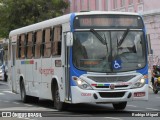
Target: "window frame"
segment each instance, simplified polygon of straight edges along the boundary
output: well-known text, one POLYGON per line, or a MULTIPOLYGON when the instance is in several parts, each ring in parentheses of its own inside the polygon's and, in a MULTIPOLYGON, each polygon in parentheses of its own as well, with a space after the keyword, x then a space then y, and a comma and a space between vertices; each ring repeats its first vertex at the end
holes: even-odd
POLYGON ((51 57, 52 53, 51 55, 52 45, 52 37, 51 33, 52 35, 52 30, 54 30, 50 27, 43 29, 43 35, 42 39, 43 37, 42 44, 42 56, 43 58, 47 58, 51 57), (44 56, 48 54, 44 53, 46 52, 46 44, 50 44, 50 48, 49 52, 50 52, 48 56, 44 56), (47 30, 49 30, 49 36, 46 36, 47 30), (49 37, 48 40, 50 41, 46 41, 47 39, 47 37, 49 37))
POLYGON ((42 41, 43 37, 42 39, 43 31, 42 29, 38 29, 40 30, 36 30, 34 33, 34 40, 33 44, 34 48, 34 58, 37 59, 41 58, 42 52, 41 48, 42 44, 42 41), (39 31, 40 32, 41 32, 40 36, 38 37, 37 35, 39 31), (35 49, 38 48, 35 46, 38 46, 39 45, 39 50, 35 49), (40 38, 39 42, 38 42, 37 41, 38 38, 40 38), (39 52, 37 57, 37 50, 39 52), (40 44, 36 44, 38 43, 39 43, 40 44))
POLYGON ((19 47, 18 51, 19 50, 18 52, 19 56, 18 54, 20 60, 21 59, 25 59, 26 57, 26 35, 27 34, 23 33, 18 36, 19 42, 19 47), (23 43, 22 45, 22 37, 24 34, 23 43), (23 51, 22 50, 23 47, 23 51), (21 53, 23 52, 23 54, 21 53))
MULTIPOLYGON (((57 25, 53 27, 53 33, 51 34, 53 34, 52 38, 53 36, 52 40, 53 38, 51 51, 52 57, 61 56, 61 53, 59 55, 58 50, 60 42, 62 42, 62 25, 57 25), (56 37, 56 31, 57 29, 55 28, 59 28, 60 29, 60 33, 59 36, 56 37), (58 37, 59 37, 59 40, 55 39, 58 37), (55 48, 53 47, 57 47, 57 49, 55 48), (56 49, 56 50, 55 51, 55 49, 56 49), (54 53, 55 53, 55 54, 54 55, 54 53)), ((61 50, 62 52, 62 43, 61 45, 61 50)))
POLYGON ((26 35, 26 58, 28 59, 32 59, 33 57, 33 53, 32 49, 33 45, 33 32, 28 32, 26 35), (31 47, 31 54, 28 58, 28 48, 31 47), (29 34, 31 34, 31 41, 30 39, 31 44, 27 43, 29 42, 29 34))

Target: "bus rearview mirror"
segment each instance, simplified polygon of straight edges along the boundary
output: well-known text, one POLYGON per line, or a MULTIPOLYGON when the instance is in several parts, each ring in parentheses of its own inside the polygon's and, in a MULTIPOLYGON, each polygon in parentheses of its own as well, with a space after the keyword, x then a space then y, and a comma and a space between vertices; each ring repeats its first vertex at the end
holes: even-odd
POLYGON ((66 44, 68 47, 73 45, 73 35, 70 31, 69 33, 68 31, 67 36, 66 44))

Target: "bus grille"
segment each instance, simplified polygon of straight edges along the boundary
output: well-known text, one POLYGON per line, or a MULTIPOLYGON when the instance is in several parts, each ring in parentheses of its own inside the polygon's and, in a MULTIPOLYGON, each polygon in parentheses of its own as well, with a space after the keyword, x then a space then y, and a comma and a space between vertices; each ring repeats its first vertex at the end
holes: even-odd
POLYGON ((89 76, 87 77, 89 78, 96 82, 100 82, 111 83, 122 82, 126 82, 135 77, 137 75, 130 75, 128 76, 111 76, 103 77, 89 76))
MULTIPOLYGON (((115 85, 115 88, 124 88, 130 86, 128 85, 115 85)), ((94 86, 97 88, 109 88, 109 86, 94 86)))
POLYGON ((126 92, 99 92, 99 95, 103 98, 114 98, 123 97, 125 93, 126 92))

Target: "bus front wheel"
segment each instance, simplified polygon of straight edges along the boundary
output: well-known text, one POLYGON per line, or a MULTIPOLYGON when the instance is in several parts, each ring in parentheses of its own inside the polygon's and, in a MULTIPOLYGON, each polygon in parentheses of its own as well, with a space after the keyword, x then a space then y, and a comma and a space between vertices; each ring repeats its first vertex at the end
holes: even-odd
POLYGON ((65 106, 65 103, 60 101, 60 96, 58 86, 56 84, 54 92, 53 97, 54 95, 54 97, 53 101, 54 99, 54 106, 57 110, 62 111, 60 110, 64 110, 65 106))
POLYGON ((115 110, 122 110, 126 108, 127 102, 121 102, 119 103, 113 103, 113 106, 115 110))

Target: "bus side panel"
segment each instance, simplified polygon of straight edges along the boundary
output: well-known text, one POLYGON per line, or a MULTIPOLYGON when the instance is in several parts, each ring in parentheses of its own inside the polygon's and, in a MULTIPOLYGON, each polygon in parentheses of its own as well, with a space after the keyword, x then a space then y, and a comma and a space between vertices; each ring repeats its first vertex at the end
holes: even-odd
POLYGON ((51 81, 51 76, 53 75, 54 71, 53 66, 52 68, 51 58, 42 58, 42 65, 39 69, 38 67, 39 71, 39 75, 40 73, 42 78, 41 83, 41 88, 39 89, 39 93, 40 97, 41 97, 45 98, 50 99, 52 98, 51 93, 51 89, 50 85, 51 81))
POLYGON ((35 90, 34 80, 33 75, 34 74, 33 71, 34 60, 32 59, 28 59, 24 62, 26 62, 26 81, 28 85, 28 94, 32 95, 33 96, 37 96, 37 94, 35 90))
POLYGON ((17 69, 19 69, 19 77, 16 79, 20 80, 20 77, 22 77, 24 82, 26 93, 27 95, 28 93, 28 84, 26 80, 26 66, 25 59, 20 59, 22 60, 18 60, 17 65, 18 65, 17 69))
POLYGON ((34 59, 33 71, 34 75, 33 73, 34 80, 34 84, 33 82, 34 86, 34 91, 37 97, 40 97, 40 91, 38 91, 44 88, 41 88, 41 77, 40 70, 39 70, 41 67, 41 59, 34 59))
POLYGON ((16 60, 16 67, 15 65, 16 70, 15 68, 16 74, 16 80, 15 78, 16 82, 16 86, 17 88, 16 92, 19 93, 20 93, 20 82, 19 84, 20 80, 20 60, 16 60))

